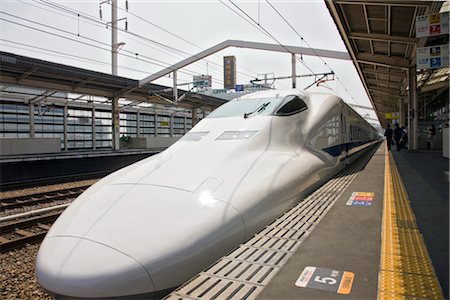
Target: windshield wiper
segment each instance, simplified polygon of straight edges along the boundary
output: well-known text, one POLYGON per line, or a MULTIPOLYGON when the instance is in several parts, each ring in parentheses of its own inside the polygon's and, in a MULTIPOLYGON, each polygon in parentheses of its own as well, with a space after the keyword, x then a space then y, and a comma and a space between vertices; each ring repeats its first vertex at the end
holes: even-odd
POLYGON ((258 107, 253 111, 248 113, 244 113, 244 118, 247 118, 252 115, 258 113, 258 114, 263 112, 270 103, 271 102, 268 102, 264 103, 258 107))

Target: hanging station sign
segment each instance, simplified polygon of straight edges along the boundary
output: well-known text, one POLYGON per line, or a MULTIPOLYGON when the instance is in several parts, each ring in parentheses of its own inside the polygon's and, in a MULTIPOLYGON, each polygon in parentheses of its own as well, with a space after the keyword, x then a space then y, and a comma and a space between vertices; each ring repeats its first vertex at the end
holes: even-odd
POLYGON ((389 113, 385 113, 385 119, 399 119, 400 117, 400 113, 398 112, 387 112, 389 113))
POLYGON ((440 35, 449 34, 449 12, 442 13, 428 15, 418 16, 416 19, 416 36, 417 38, 440 35))
POLYGON ((417 48, 417 69, 431 69, 436 68, 449 67, 449 47, 448 43, 443 45, 438 45, 434 46, 417 48))

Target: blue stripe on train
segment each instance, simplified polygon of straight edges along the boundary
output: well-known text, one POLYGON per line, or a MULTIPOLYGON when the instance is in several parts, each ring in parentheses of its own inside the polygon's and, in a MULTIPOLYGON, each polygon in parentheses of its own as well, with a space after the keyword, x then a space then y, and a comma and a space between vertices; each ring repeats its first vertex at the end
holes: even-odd
POLYGON ((368 140, 364 141, 360 141, 356 142, 348 143, 341 144, 330 147, 325 148, 321 149, 326 152, 335 157, 341 155, 342 153, 343 152, 348 151, 354 148, 362 145, 368 143, 372 142, 372 140, 366 141, 368 140))

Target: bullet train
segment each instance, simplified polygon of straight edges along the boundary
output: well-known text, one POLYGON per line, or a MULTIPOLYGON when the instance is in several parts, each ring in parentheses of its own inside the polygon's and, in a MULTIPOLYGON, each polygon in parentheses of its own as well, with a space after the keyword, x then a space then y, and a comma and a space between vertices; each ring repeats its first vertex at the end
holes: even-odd
POLYGON ((176 143, 159 154, 140 161, 113 173, 97 182, 76 199, 56 221, 40 246, 36 263, 36 274, 39 284, 57 298, 157 298, 186 281, 247 240, 302 199, 308 193, 322 184, 379 139, 377 131, 337 96, 320 93, 310 93, 300 90, 271 90, 251 94, 228 102, 209 114, 176 143))

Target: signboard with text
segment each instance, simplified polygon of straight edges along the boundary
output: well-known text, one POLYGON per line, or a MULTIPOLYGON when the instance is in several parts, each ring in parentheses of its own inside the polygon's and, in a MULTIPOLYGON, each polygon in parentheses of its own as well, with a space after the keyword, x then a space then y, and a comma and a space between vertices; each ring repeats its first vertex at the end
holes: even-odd
POLYGON ((236 84, 236 60, 235 56, 224 56, 224 89, 234 89, 236 84))
POLYGON ((212 77, 209 75, 194 75, 193 78, 194 83, 194 87, 211 87, 212 77))
POLYGON ((438 45, 434 46, 417 48, 417 69, 431 69, 436 68, 449 67, 449 47, 448 43, 443 45, 438 45))
POLYGON ((389 113, 385 113, 385 119, 399 119, 400 115, 400 113, 398 112, 387 112, 389 113))
POLYGON ((449 12, 444 12, 444 13, 419 16, 416 19, 416 37, 418 38, 432 36, 440 35, 449 34, 449 12))

